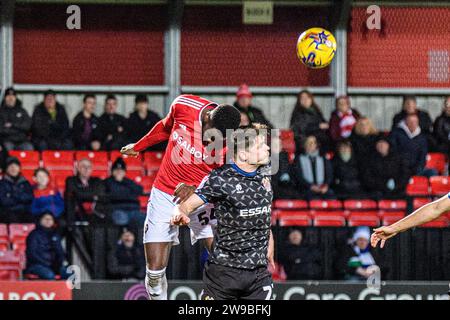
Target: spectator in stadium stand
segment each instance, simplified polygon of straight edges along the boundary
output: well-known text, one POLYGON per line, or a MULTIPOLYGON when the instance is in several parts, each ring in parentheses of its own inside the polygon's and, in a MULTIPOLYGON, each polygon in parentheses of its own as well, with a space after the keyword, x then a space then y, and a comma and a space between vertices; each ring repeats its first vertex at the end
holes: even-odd
MULTIPOLYGON (((161 120, 158 114, 150 110, 149 105, 148 99, 146 95, 137 95, 135 98, 135 111, 131 113, 126 123, 126 131, 128 135, 128 139, 129 143, 138 141, 150 131, 154 127, 157 122, 161 120)), ((147 150, 158 151, 165 150, 166 143, 161 143, 151 147, 147 150)))
POLYGON ((72 129, 73 127, 73 140, 74 146, 76 150, 90 150, 97 151, 101 149, 101 142, 94 138, 96 129, 97 131, 99 119, 95 114, 96 102, 96 96, 89 94, 84 96, 83 101, 83 109, 77 114, 73 120, 72 129))
POLYGON ((366 195, 363 189, 361 181, 361 176, 357 160, 352 148, 351 143, 347 140, 341 140, 337 146, 337 152, 332 160, 334 181, 332 187, 337 197, 341 199, 356 198, 365 198, 366 195))
POLYGON ((107 266, 109 277, 113 279, 132 280, 141 280, 145 278, 145 261, 143 251, 141 246, 137 245, 134 234, 129 231, 124 231, 120 237, 120 239, 111 250, 109 250, 107 258, 107 266))
POLYGON ((316 136, 321 146, 322 151, 325 152, 329 150, 329 138, 328 133, 329 125, 326 121, 321 110, 315 101, 313 95, 307 90, 302 90, 298 95, 296 104, 291 116, 290 127, 293 131, 297 150, 301 150, 301 142, 304 137, 311 135, 316 136))
POLYGON ((404 121, 408 115, 413 114, 417 114, 419 121, 419 125, 423 134, 426 136, 429 151, 435 151, 437 147, 437 143, 432 133, 433 125, 432 119, 427 111, 419 109, 417 106, 417 101, 415 96, 411 95, 408 95, 403 97, 403 104, 402 111, 396 114, 393 119, 392 131, 400 125, 402 121, 404 121))
POLYGON ((33 146, 29 140, 29 135, 31 127, 31 119, 27 111, 22 107, 22 103, 16 96, 16 91, 11 87, 6 89, 5 94, 0 107, 0 138, 3 142, 4 147, 8 150, 33 150, 33 146))
POLYGON ((294 229, 289 232, 287 243, 280 248, 279 261, 281 265, 282 265, 287 276, 287 280, 320 280, 322 277, 322 264, 321 253, 319 249, 315 247, 306 245, 303 242, 303 235, 301 231, 296 229, 294 229))
POLYGON ((105 100, 104 113, 100 116, 98 129, 96 132, 96 139, 100 140, 102 145, 102 149, 107 151, 119 149, 127 143, 127 135, 125 131, 126 127, 126 118, 123 116, 117 113, 117 98, 113 95, 108 95, 105 100))
POLYGON ((111 170, 111 176, 104 181, 106 189, 111 206, 113 223, 118 226, 128 226, 136 232, 140 227, 144 225, 145 219, 145 215, 140 211, 139 196, 143 194, 143 188, 130 179, 126 178, 126 164, 122 158, 118 158, 113 164, 111 170))
POLYGON ((50 175, 48 171, 44 168, 39 168, 34 171, 33 181, 35 182, 34 189, 34 198, 32 204, 31 211, 32 215, 36 217, 46 212, 52 213, 53 217, 56 219, 60 218, 64 211, 64 201, 60 192, 55 188, 51 186, 50 181, 50 175))
POLYGON ((31 206, 33 199, 33 191, 31 185, 21 174, 21 165, 19 160, 14 157, 9 157, 6 162, 5 169, 5 174, 0 182, 0 222, 5 223, 24 223, 33 222, 33 218, 31 214, 31 206))
POLYGON ((366 281, 371 275, 375 273, 378 267, 377 262, 382 259, 373 252, 371 252, 371 247, 369 242, 370 236, 370 231, 368 227, 358 227, 355 232, 349 244, 348 244, 341 249, 336 262, 337 271, 340 279, 343 279, 349 281, 366 281))
POLYGON ((437 141, 438 146, 437 151, 450 155, 450 96, 445 98, 443 111, 442 111, 441 115, 437 117, 434 123, 434 128, 433 132, 437 141))
POLYGON ((304 152, 298 155, 294 161, 293 168, 293 177, 294 183, 299 191, 303 193, 302 197, 304 197, 309 200, 315 198, 328 199, 334 197, 334 192, 329 188, 333 180, 333 175, 331 162, 319 153, 319 146, 315 136, 308 136, 305 140, 303 147, 304 152))
POLYGON ((391 148, 389 140, 385 137, 380 137, 376 145, 376 152, 362 164, 362 181, 365 189, 371 193, 372 197, 380 199, 381 198, 400 198, 404 196, 406 186, 410 177, 408 168, 403 158, 391 148))
POLYGON ((37 105, 34 110, 32 117, 32 124, 31 128, 32 134, 32 141, 38 151, 47 150, 68 150, 72 149, 73 145, 71 141, 69 122, 64 106, 56 101, 56 95, 54 91, 49 90, 44 93, 44 101, 37 105))
POLYGON ((64 265, 65 255, 61 242, 61 238, 55 229, 55 220, 53 216, 50 212, 46 212, 41 214, 35 228, 28 236, 26 242, 26 266, 25 274, 31 274, 36 276, 40 279, 47 280, 54 280, 57 275, 62 279, 67 279, 69 275, 67 269, 64 265))
POLYGON ((77 175, 66 179, 66 187, 65 194, 67 223, 71 225, 76 221, 91 221, 94 223, 110 222, 105 219, 107 216, 109 211, 108 200, 104 183, 100 178, 92 177, 92 163, 87 159, 82 159, 77 166, 77 175))
POLYGON ((363 116, 357 120, 356 124, 350 137, 350 141, 352 145, 354 153, 358 163, 361 164, 368 159, 376 152, 375 147, 376 143, 381 136, 379 132, 373 124, 372 120, 367 117, 363 116))
POLYGON ((340 96, 336 98, 336 109, 331 113, 330 121, 329 130, 331 138, 334 144, 343 139, 349 138, 355 125, 357 121, 360 117, 360 113, 355 109, 351 108, 350 102, 350 98, 347 96, 340 96))
POLYGON ((260 109, 253 106, 252 103, 253 96, 247 84, 241 84, 238 90, 236 95, 237 99, 233 105, 240 111, 246 113, 251 123, 258 123, 266 125, 273 129, 273 125, 269 122, 260 109))
POLYGON ((429 177, 439 175, 436 169, 425 168, 426 160, 428 149, 427 139, 419 125, 419 117, 415 114, 408 114, 405 119, 399 123, 398 127, 392 131, 389 137, 393 149, 397 151, 401 155, 408 165, 410 171, 410 175, 426 176, 429 177))
POLYGON ((280 139, 275 139, 272 135, 271 144, 271 150, 270 148, 272 162, 273 161, 279 165, 277 169, 273 164, 271 168, 276 170, 272 176, 271 181, 275 199, 293 199, 298 198, 300 194, 295 186, 293 182, 291 168, 289 161, 289 154, 281 149, 281 143, 280 139))
POLYGON ((243 127, 249 126, 251 123, 251 122, 248 115, 244 112, 240 112, 241 117, 240 126, 243 127))

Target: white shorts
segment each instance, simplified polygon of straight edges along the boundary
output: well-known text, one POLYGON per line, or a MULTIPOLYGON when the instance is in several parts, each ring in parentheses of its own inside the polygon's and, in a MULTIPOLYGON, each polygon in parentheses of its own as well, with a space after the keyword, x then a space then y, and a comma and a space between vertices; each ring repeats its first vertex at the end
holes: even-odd
MULTIPOLYGON (((170 242, 174 245, 178 245, 179 241, 178 237, 179 227, 170 225, 170 220, 172 216, 175 205, 173 201, 174 196, 168 194, 154 187, 153 186, 147 207, 147 215, 144 228, 143 243, 156 242, 170 242)), ((213 213, 213 205, 208 203, 200 207, 190 215, 190 220, 189 226, 191 233, 191 243, 193 244, 198 240, 213 237, 213 229, 217 223, 213 213)))

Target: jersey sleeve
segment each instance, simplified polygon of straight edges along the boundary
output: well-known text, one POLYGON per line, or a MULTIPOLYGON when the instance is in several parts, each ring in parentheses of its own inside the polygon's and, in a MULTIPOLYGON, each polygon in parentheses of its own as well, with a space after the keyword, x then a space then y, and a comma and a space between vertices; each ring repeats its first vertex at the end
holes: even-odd
POLYGON ((168 114, 165 118, 161 120, 143 137, 134 145, 134 150, 138 152, 145 150, 149 147, 161 142, 168 140, 174 123, 175 111, 176 100, 175 99, 171 106, 168 114))
POLYGON ((215 170, 213 170, 210 175, 206 176, 201 183, 195 192, 205 203, 212 203, 216 202, 221 199, 225 198, 226 194, 224 187, 225 182, 215 170))

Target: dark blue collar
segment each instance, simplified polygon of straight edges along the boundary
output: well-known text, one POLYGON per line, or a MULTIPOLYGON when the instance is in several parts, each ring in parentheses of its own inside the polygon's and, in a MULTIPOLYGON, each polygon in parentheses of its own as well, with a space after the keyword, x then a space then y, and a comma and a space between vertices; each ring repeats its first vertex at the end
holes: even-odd
POLYGON ((257 170, 256 170, 252 172, 247 172, 238 167, 233 161, 231 164, 231 166, 235 171, 244 176, 248 177, 252 177, 256 176, 257 172, 257 170))

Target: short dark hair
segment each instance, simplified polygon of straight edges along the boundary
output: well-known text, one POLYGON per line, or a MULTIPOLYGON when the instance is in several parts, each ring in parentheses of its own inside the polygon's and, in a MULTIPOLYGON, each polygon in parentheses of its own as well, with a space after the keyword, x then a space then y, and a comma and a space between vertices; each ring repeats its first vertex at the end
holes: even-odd
POLYGON ((49 95, 56 95, 55 91, 54 91, 50 89, 44 92, 44 97, 48 96, 49 95))
POLYGON ((146 95, 142 94, 138 94, 140 95, 136 95, 135 100, 135 104, 141 103, 143 102, 148 103, 148 99, 146 95))
POLYGON ((36 177, 39 172, 43 172, 47 174, 47 176, 50 176, 50 174, 48 170, 46 168, 40 167, 41 168, 37 168, 34 172, 33 176, 36 177))
POLYGON ((412 95, 404 95, 403 98, 403 105, 406 101, 411 100, 415 102, 417 102, 416 96, 412 95))
POLYGON ((352 148, 352 145, 350 141, 351 140, 346 139, 339 141, 337 144, 337 145, 336 149, 340 149, 340 148, 345 146, 346 147, 352 148))
POLYGON ((91 94, 86 94, 83 99, 83 103, 85 103, 87 99, 91 98, 96 99, 95 95, 91 94))
POLYGON ((226 130, 229 129, 235 130, 239 128, 241 118, 239 110, 233 106, 225 104, 221 104, 214 109, 211 114, 212 127, 218 129, 222 133, 223 137, 226 137, 226 130))
POLYGON ((105 99, 105 102, 109 100, 114 100, 118 101, 117 100, 116 96, 112 94, 108 94, 105 99))

